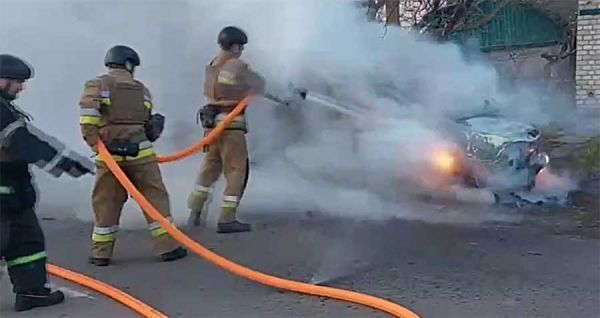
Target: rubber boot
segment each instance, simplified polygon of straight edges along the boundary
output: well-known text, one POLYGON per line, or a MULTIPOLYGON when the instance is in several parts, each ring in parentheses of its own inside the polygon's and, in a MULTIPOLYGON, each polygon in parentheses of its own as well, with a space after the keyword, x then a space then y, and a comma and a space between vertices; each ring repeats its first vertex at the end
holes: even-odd
POLYGON ((209 196, 209 193, 204 191, 194 191, 189 195, 187 203, 189 210, 190 208, 190 213, 187 224, 190 225, 197 226, 201 225, 201 216, 205 208, 204 208, 209 196))
POLYGON ((29 310, 36 307, 42 307, 55 305, 63 302, 65 298, 63 293, 61 291, 57 291, 51 292, 50 288, 41 288, 22 292, 16 294, 14 309, 18 312, 29 310))
POLYGON ((231 233, 250 232, 251 230, 251 225, 246 223, 238 222, 240 221, 235 220, 235 221, 224 223, 218 223, 218 226, 217 233, 224 234, 231 233))
POLYGON ((228 233, 251 232, 251 226, 252 225, 240 222, 236 218, 236 208, 232 207, 221 207, 221 214, 217 226, 217 233, 221 233, 224 234, 228 233))
POLYGON ((112 255, 114 249, 115 241, 108 242, 93 242, 92 251, 92 255, 89 259, 89 263, 90 263, 96 266, 108 266, 110 263, 110 259, 112 255))
POLYGON ((167 262, 177 260, 186 257, 188 253, 187 254, 187 249, 186 249, 182 247, 177 247, 177 248, 169 252, 161 254, 161 257, 160 255, 162 261, 167 262))
POLYGON ((99 267, 108 266, 110 263, 110 259, 106 258, 100 258, 90 257, 89 259, 89 263, 99 267))

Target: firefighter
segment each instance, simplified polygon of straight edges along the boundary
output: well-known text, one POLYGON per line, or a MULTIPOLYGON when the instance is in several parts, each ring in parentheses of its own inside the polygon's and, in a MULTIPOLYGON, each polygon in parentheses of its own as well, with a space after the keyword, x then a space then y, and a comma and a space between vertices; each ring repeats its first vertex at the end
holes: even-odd
MULTIPOLYGON (((109 151, 130 180, 160 213, 171 220, 169 196, 163 181, 152 145, 159 137, 164 126, 164 117, 159 114, 152 114, 153 105, 151 93, 144 84, 134 78, 135 68, 140 65, 140 58, 136 51, 127 46, 117 45, 106 51, 104 64, 108 69, 107 73, 87 81, 80 100, 80 125, 83 138, 93 151, 97 153, 97 141, 102 140, 109 151)), ((108 266, 113 253, 122 208, 129 195, 98 155, 96 159, 97 173, 92 195, 92 204, 95 218, 92 236, 92 254, 90 258, 91 263, 98 266, 108 266)), ((156 252, 162 261, 173 261, 187 256, 187 250, 177 244, 159 224, 145 215, 156 252)))
POLYGON ((56 305, 64 300, 64 294, 60 291, 52 291, 44 286, 47 282, 45 239, 35 212, 37 197, 29 167, 33 163, 56 177, 66 173, 76 178, 88 173, 93 173, 94 166, 92 161, 67 149, 63 143, 39 130, 29 122, 32 118, 12 103, 23 89, 25 81, 33 77, 33 68, 20 58, 7 54, 0 54, 0 223, 1 227, 0 231, 1 255, 5 260, 16 297, 14 307, 16 311, 24 311, 36 307, 56 305))
MULTIPOLYGON (((189 195, 187 204, 190 211, 190 216, 188 222, 196 226, 200 224, 200 219, 213 186, 223 171, 226 182, 218 223, 217 233, 251 232, 251 225, 240 222, 236 216, 238 206, 247 182, 249 165, 248 154, 245 135, 248 131, 245 114, 243 112, 224 132, 222 136, 205 150, 204 161, 197 178, 195 189, 189 195)), ((209 102, 201 108, 200 113, 202 124, 206 134, 225 118, 230 111, 246 96, 252 93, 257 94, 264 94, 265 81, 259 74, 249 68, 247 64, 240 59, 243 50, 248 41, 246 33, 238 27, 229 26, 222 29, 218 35, 218 43, 222 51, 206 67, 205 71, 204 94, 209 102)))

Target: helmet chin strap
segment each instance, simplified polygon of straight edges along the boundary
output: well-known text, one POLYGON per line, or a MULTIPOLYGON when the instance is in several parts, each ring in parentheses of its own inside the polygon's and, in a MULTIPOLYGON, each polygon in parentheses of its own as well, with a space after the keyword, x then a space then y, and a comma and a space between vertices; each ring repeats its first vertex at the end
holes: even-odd
POLYGON ((125 69, 131 73, 133 73, 134 69, 134 67, 132 63, 128 60, 125 63, 125 69))
POLYGON ((239 57, 240 55, 241 57, 242 51, 241 46, 238 44, 233 44, 229 50, 232 53, 239 57))

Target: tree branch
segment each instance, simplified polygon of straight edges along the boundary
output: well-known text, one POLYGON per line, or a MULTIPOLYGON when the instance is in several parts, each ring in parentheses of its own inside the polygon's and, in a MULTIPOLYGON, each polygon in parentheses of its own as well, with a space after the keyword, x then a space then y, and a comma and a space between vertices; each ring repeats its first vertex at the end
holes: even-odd
MULTIPOLYGON (((504 0, 500 2, 496 5, 496 6, 492 11, 482 18, 476 23, 471 25, 465 25, 462 29, 461 27, 460 31, 467 31, 480 28, 481 27, 488 24, 489 23, 497 16, 497 14, 509 4, 515 0, 504 0)), ((483 1, 479 2, 483 4, 483 1)))

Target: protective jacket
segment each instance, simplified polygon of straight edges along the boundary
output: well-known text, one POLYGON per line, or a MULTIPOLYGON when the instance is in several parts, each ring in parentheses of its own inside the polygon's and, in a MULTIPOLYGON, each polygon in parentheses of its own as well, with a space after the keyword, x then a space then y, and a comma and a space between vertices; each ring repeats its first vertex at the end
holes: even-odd
MULTIPOLYGON (((83 138, 92 149, 96 150, 98 140, 102 140, 129 179, 148 200, 165 217, 170 217, 170 205, 168 193, 164 184, 152 144, 162 130, 162 116, 151 114, 153 107, 151 94, 142 82, 134 79, 132 74, 124 69, 110 68, 108 73, 86 82, 84 91, 80 100, 80 124, 83 138)), ((117 236, 122 209, 129 196, 126 190, 97 155, 98 172, 92 193, 92 205, 94 212, 94 227, 92 237, 92 263, 105 266, 112 257, 117 236)), ((155 251, 163 258, 182 257, 182 249, 168 234, 160 224, 147 217, 148 225, 154 241, 155 251)))
MULTIPOLYGON (((118 162, 125 162, 140 164, 155 160, 155 154, 151 141, 148 137, 146 128, 151 116, 153 106, 151 93, 143 83, 133 78, 132 74, 123 69, 110 69, 108 73, 86 82, 84 91, 80 99, 80 123, 83 139, 95 152, 98 140, 101 139, 111 150, 110 145, 114 144, 124 146, 115 148, 125 148, 123 153, 113 152, 113 158, 118 162), (136 150, 132 154, 129 148, 134 146, 136 150)), ((95 160, 101 161, 98 155, 95 160)))
POLYGON ((10 102, 0 97, 0 165, 2 165, 2 178, 9 178, 12 171, 21 171, 28 170, 28 165, 33 164, 45 170, 57 178, 65 172, 76 178, 94 170, 93 163, 85 157, 70 150, 60 141, 37 128, 30 123, 30 118, 26 113, 10 102))
MULTIPOLYGON (((204 85, 204 94, 208 100, 207 106, 215 109, 215 125, 224 119, 229 112, 245 97, 251 93, 258 94, 263 94, 265 90, 265 80, 257 73, 249 68, 247 64, 238 58, 232 53, 223 50, 219 55, 212 60, 210 64, 206 66, 206 75, 204 85)), ((245 114, 241 113, 229 127, 229 129, 236 129, 247 130, 245 114)))

